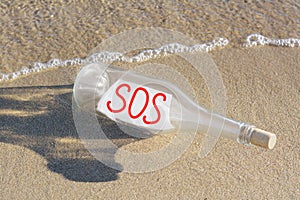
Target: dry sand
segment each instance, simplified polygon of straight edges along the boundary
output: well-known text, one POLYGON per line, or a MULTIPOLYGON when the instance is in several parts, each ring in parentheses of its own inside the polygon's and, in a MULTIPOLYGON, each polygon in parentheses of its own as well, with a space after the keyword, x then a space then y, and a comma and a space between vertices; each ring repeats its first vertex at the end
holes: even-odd
MULTIPOLYGON (((225 49, 212 54, 221 72, 227 91, 228 116, 235 119, 251 123, 277 134, 278 142, 274 150, 268 150, 252 147, 244 147, 226 139, 221 139, 212 153, 204 159, 198 159, 197 155, 199 148, 197 138, 193 144, 181 158, 171 165, 161 170, 149 173, 137 174, 131 174, 119 172, 106 167, 95 159, 86 151, 77 138, 75 128, 73 124, 70 105, 64 103, 69 101, 71 94, 71 86, 41 88, 1 89, 1 96, 1 188, 3 199, 58 199, 62 198, 69 199, 128 198, 153 198, 168 199, 172 198, 215 199, 229 198, 234 199, 296 199, 299 194, 299 96, 299 78, 297 74, 299 69, 299 50, 273 47, 256 48, 240 50, 236 49, 225 49)), ((50 77, 43 83, 52 82, 50 77)), ((142 142, 138 147, 143 148, 142 142)), ((66 77, 66 85, 69 77, 66 77)))
MULTIPOLYGON (((272 151, 256 147, 245 147, 225 139, 221 139, 209 156, 203 159, 198 158, 200 138, 196 137, 194 142, 184 155, 168 167, 153 172, 138 174, 120 172, 107 167, 97 160, 85 149, 77 135, 72 118, 71 103, 72 85, 79 68, 53 70, 19 79, 13 82, 1 83, 0 98, 0 199, 297 199, 300 195, 300 142, 299 138, 300 122, 300 49, 295 49, 269 46, 252 48, 226 48, 210 53, 222 75, 227 94, 227 116, 240 121, 248 122, 277 135, 277 144, 272 151)), ((32 42, 37 46, 27 44, 29 40, 24 40, 26 44, 10 38, 6 31, 2 36, 8 43, 3 42, 3 50, 1 60, 1 71, 12 71, 34 61, 46 61, 51 58, 58 57, 65 58, 86 56, 90 50, 96 46, 98 42, 114 33, 114 25, 105 23, 97 30, 99 34, 110 34, 93 38, 88 42, 88 34, 83 36, 73 31, 70 36, 67 32, 54 40, 38 38, 32 42)), ((195 90, 203 93, 197 97, 200 103, 209 107, 210 98, 203 82, 200 80, 191 82, 195 90)), ((126 138, 114 139, 123 149, 133 144, 133 148, 144 149, 147 141, 136 141, 126 138)), ((129 21, 119 16, 116 33, 120 29, 139 26, 141 22, 129 21), (124 28, 118 27, 123 23, 124 28)), ((121 13, 123 7, 108 3, 101 7, 109 17, 111 12, 121 13)), ((273 32, 272 26, 267 25, 265 31, 276 36, 291 36, 296 37, 299 26, 287 35, 281 29, 279 35, 273 32)), ((186 32, 200 39, 206 36, 198 35, 195 27, 202 28, 191 20, 186 32)), ((183 29, 184 22, 179 15, 178 19, 172 18, 172 23, 165 22, 164 27, 176 27, 173 23, 178 22, 177 30, 183 29)), ((136 9, 136 16, 153 15, 162 20, 161 14, 154 15, 150 7, 145 10, 136 9)), ((25 29, 14 33, 15 38, 22 38, 26 31, 25 25, 19 25, 25 29)), ((193 20, 198 7, 193 7, 197 9, 190 14, 186 9, 183 13, 193 20)), ((228 23, 232 23, 234 28, 228 32, 224 31, 228 35, 238 29, 234 22, 224 20, 228 23)), ((192 77, 196 75, 186 70, 182 70, 183 76, 192 77)), ((261 30, 249 22, 249 32, 261 30)), ((162 145, 158 138, 151 141, 151 145, 162 145)), ((154 21, 148 22, 142 26, 159 25, 154 21)), ((79 24, 71 24, 66 29, 70 31, 79 24)), ((93 30, 93 22, 84 30, 93 30)), ((16 4, 7 10, 18 10, 16 4)), ((49 31, 55 33, 55 26, 49 31)), ((238 35, 244 36, 245 31, 238 35)), ((186 7, 192 7, 189 3, 186 7)), ((233 5, 233 11, 237 9, 233 5)), ((29 35, 35 33, 29 31, 29 35)))

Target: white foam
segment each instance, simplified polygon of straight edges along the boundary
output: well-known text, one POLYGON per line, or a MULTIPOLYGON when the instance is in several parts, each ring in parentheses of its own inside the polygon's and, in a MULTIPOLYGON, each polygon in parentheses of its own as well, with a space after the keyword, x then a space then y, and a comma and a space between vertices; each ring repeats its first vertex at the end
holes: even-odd
MULTIPOLYGON (((88 63, 95 63, 99 62, 106 63, 110 63, 115 61, 126 62, 141 62, 156 58, 162 56, 166 56, 171 54, 175 54, 187 52, 208 52, 227 45, 230 43, 226 38, 220 38, 210 42, 202 44, 196 44, 192 46, 187 46, 182 44, 176 43, 167 44, 155 49, 151 49, 142 51, 136 55, 128 57, 123 54, 119 52, 112 52, 104 51, 93 54, 85 58, 75 58, 66 60, 56 59, 49 60, 47 63, 35 62, 30 66, 26 66, 17 71, 9 73, 0 73, 0 82, 6 81, 10 81, 30 74, 39 72, 54 68, 66 67, 70 66, 81 65, 88 63)), ((293 47, 300 47, 300 39, 293 38, 283 39, 275 39, 269 38, 259 34, 250 34, 246 39, 246 43, 242 46, 249 47, 264 45, 280 46, 293 47)))
POLYGON ((277 39, 269 38, 259 34, 252 34, 247 37, 245 46, 248 47, 250 47, 262 45, 278 46, 293 47, 300 47, 300 39, 294 38, 281 39, 277 39))

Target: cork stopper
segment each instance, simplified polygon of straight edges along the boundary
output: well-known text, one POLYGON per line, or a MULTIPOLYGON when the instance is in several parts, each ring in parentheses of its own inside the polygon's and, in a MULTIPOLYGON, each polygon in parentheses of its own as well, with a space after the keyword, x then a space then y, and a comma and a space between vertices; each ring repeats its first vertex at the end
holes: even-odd
POLYGON ((272 133, 256 128, 253 128, 252 133, 250 139, 250 143, 254 145, 269 149, 273 149, 276 143, 276 135, 272 133))

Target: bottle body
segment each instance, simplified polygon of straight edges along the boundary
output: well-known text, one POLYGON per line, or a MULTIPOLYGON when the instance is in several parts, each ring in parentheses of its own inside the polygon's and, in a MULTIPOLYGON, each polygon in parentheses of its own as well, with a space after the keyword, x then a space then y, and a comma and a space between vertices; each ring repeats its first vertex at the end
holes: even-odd
POLYGON ((246 124, 229 119, 205 109, 194 102, 189 97, 173 84, 163 80, 150 78, 130 71, 125 71, 103 64, 96 63, 85 66, 79 73, 75 82, 74 89, 74 98, 79 107, 88 111, 94 111, 102 113, 111 119, 119 123, 134 126, 138 128, 145 129, 153 133, 160 131, 189 130, 197 130, 206 131, 208 135, 216 139, 220 136, 230 139, 242 144, 251 145, 250 139, 254 127, 246 124))

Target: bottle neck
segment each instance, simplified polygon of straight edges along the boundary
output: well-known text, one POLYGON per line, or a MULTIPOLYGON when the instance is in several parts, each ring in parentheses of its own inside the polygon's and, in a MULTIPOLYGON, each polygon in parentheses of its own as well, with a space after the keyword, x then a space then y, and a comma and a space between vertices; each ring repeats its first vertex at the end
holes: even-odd
MULTIPOLYGON (((245 133, 244 124, 225 117, 221 115, 211 112, 199 106, 196 106, 192 109, 182 108, 176 112, 172 112, 170 118, 171 122, 176 124, 180 124, 180 129, 185 130, 189 130, 202 131, 210 135, 214 135, 217 137, 219 136, 236 141, 240 143, 247 143, 247 139, 240 139, 240 135, 243 129, 245 133)), ((246 137, 241 137, 244 138, 246 137)))

